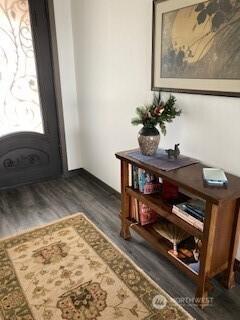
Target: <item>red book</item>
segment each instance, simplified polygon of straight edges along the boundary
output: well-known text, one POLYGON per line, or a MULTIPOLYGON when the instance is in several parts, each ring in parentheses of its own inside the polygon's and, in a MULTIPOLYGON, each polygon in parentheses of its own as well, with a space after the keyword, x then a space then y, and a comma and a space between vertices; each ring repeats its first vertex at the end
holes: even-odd
POLYGON ((144 204, 143 203, 139 203, 139 212, 140 222, 142 226, 147 225, 153 223, 155 223, 157 220, 158 216, 156 212, 144 204))
POLYGON ((179 196, 179 191, 178 187, 171 183, 164 180, 163 179, 162 188, 162 195, 163 199, 167 201, 176 200, 179 196))

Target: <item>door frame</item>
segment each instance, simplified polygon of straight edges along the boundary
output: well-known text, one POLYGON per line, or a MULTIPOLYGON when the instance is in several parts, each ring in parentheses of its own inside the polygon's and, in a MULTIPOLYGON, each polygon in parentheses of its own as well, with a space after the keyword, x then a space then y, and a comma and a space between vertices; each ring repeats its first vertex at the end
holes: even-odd
POLYGON ((68 167, 68 163, 66 143, 66 139, 65 128, 63 108, 62 93, 60 75, 59 57, 56 30, 54 4, 53 0, 46 0, 46 10, 48 14, 49 30, 49 35, 51 48, 52 62, 53 72, 54 86, 56 102, 57 122, 58 126, 59 140, 60 146, 59 144, 61 162, 62 164, 62 176, 68 176, 69 171, 68 167))
MULTIPOLYGON (((59 54, 57 42, 56 29, 55 19, 54 0, 43 0, 44 10, 46 13, 45 20, 46 18, 46 31, 48 38, 50 49, 50 60, 51 68, 52 76, 51 74, 53 89, 53 94, 55 110, 56 118, 56 130, 58 138, 56 143, 58 144, 57 146, 59 157, 59 162, 61 169, 56 177, 69 176, 68 164, 66 142, 65 131, 64 118, 61 86, 60 69, 58 56, 59 54)), ((41 182, 41 181, 45 181, 49 178, 42 177, 44 178, 37 178, 33 181, 29 180, 27 183, 18 181, 20 182, 11 186, 1 187, 0 190, 5 190, 14 188, 23 185, 41 182)), ((35 40, 36 34, 33 34, 33 41, 35 40)), ((21 137, 22 133, 17 134, 21 137)), ((31 13, 35 14, 34 12, 31 13)))
MULTIPOLYGON (((60 73, 59 56, 57 39, 56 30, 55 15, 54 4, 54 0, 44 0, 46 10, 48 26, 47 27, 51 53, 51 57, 53 77, 54 94, 55 98, 56 114, 58 136, 59 144, 58 149, 59 147, 59 151, 61 166, 61 172, 60 176, 64 177, 69 176, 68 160, 67 155, 66 140, 64 118, 63 106, 62 95, 61 82, 60 73)), ((1 190, 9 189, 9 186, 5 188, 1 188, 1 190)), ((10 187, 16 187, 23 184, 19 183, 21 184, 10 187)), ((39 180, 35 181, 39 183, 39 180)))

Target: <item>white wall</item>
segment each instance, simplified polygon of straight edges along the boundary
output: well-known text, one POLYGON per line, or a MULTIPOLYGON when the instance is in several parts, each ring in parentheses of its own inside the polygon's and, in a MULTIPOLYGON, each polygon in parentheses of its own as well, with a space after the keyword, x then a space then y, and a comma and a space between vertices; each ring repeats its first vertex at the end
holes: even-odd
POLYGON ((66 141, 68 164, 68 169, 73 170, 82 167, 81 156, 82 152, 80 144, 80 121, 77 98, 76 81, 74 57, 71 9, 71 0, 54 0, 54 5, 56 28, 57 36, 60 71, 63 107, 65 127, 66 141))
MULTIPOLYGON (((78 97, 82 129, 83 167, 119 191, 120 184, 119 163, 113 156, 116 151, 137 147, 137 131, 141 128, 133 128, 130 123, 136 106, 146 103, 151 99, 150 87, 151 71, 151 56, 152 0, 72 0, 73 27, 78 97)), ((223 167, 224 169, 240 176, 240 145, 239 141, 240 131, 240 99, 179 94, 177 96, 179 105, 184 111, 183 116, 168 127, 168 135, 162 138, 161 147, 171 147, 177 142, 181 142, 181 149, 184 154, 195 157, 211 165, 223 167)))
POLYGON ((119 1, 113 0, 72 0, 72 6, 76 69, 77 73, 77 85, 81 122, 83 133, 81 144, 84 150, 83 161, 83 167, 116 189, 119 189, 119 163, 114 156, 115 152, 136 146, 136 129, 131 126, 130 122, 135 106, 147 101, 151 97, 150 84, 151 28, 151 5, 149 0, 123 0, 119 1))

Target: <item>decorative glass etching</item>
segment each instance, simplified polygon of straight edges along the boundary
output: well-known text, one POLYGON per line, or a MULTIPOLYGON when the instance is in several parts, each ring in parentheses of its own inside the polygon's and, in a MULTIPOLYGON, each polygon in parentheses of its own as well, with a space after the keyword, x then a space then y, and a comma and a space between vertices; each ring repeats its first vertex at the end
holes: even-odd
POLYGON ((31 132, 44 133, 37 76, 31 28, 29 8, 27 0, 0 0, 0 137, 17 132, 31 132))

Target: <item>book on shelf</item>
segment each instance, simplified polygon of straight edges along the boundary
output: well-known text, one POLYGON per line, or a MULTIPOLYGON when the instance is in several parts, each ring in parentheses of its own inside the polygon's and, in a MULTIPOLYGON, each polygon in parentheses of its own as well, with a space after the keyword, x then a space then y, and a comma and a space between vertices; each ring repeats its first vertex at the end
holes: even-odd
POLYGON ((197 211, 191 207, 187 205, 189 204, 187 202, 185 203, 178 204, 173 206, 172 212, 176 214, 179 213, 185 216, 185 218, 189 218, 189 220, 190 220, 203 223, 204 221, 204 216, 200 214, 200 211, 195 212, 197 211))
POLYGON ((204 168, 203 171, 203 176, 204 182, 210 186, 220 186, 218 187, 224 186, 228 184, 228 180, 224 171, 225 170, 214 168, 204 168))
POLYGON ((157 221, 158 215, 156 212, 141 202, 140 201, 138 205, 139 209, 139 220, 141 225, 144 226, 146 225, 155 223, 157 221))
POLYGON ((156 212, 141 202, 140 202, 136 199, 132 197, 131 196, 131 200, 130 205, 131 203, 130 217, 132 222, 140 223, 143 226, 154 223, 157 221, 158 216, 156 212))
POLYGON ((139 168, 138 171, 139 191, 143 193, 144 192, 145 178, 145 172, 146 174, 145 170, 139 168))
POLYGON ((132 187, 136 190, 140 189, 139 188, 139 182, 138 171, 138 167, 133 165, 132 168, 132 187))
POLYGON ((206 205, 205 201, 198 199, 191 199, 186 202, 174 205, 172 209, 172 212, 176 215, 182 219, 195 227, 201 231, 203 231, 204 225, 205 209, 205 205, 206 205))
POLYGON ((139 191, 146 195, 149 194, 157 193, 161 191, 161 184, 159 181, 159 179, 152 174, 144 170, 139 168, 138 171, 138 181, 139 191))
POLYGON ((131 202, 131 207, 130 214, 131 220, 139 223, 140 222, 139 217, 139 207, 138 200, 132 197, 131 196, 130 204, 131 202))
POLYGON ((203 223, 198 221, 194 218, 193 218, 186 213, 179 212, 179 210, 176 210, 174 207, 173 209, 173 213, 177 216, 183 220, 196 228, 201 231, 203 231, 204 225, 203 223))

